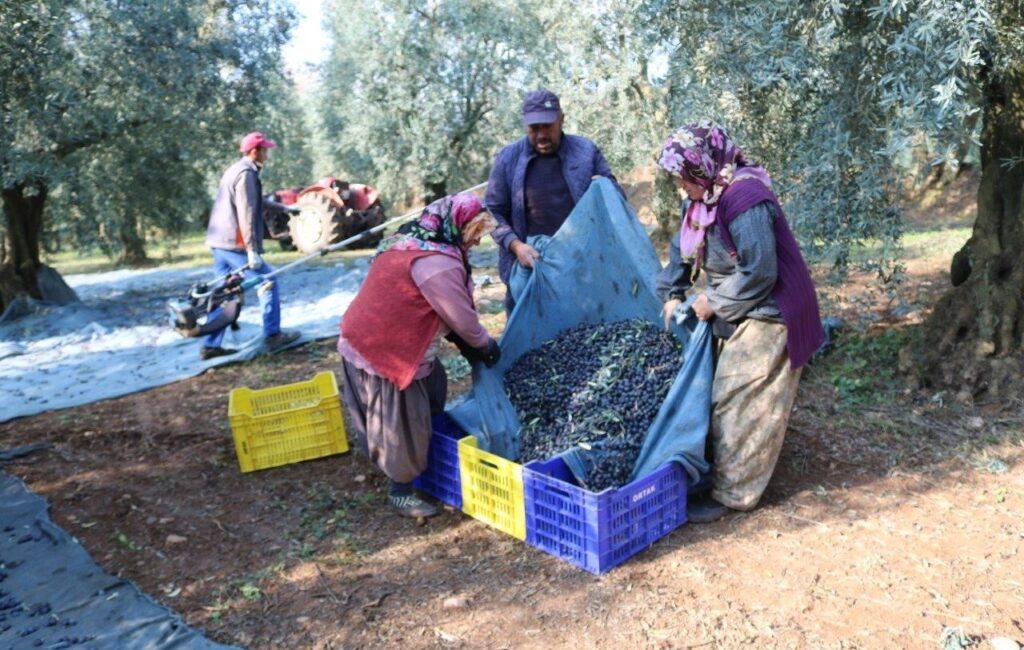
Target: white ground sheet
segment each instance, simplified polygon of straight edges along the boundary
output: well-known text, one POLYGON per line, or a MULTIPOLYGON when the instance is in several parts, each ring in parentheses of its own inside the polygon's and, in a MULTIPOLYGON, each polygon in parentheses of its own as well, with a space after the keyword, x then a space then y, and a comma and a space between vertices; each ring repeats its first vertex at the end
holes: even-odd
MULTIPOLYGON (((129 394, 197 375, 213 366, 248 359, 264 352, 259 305, 255 291, 248 292, 237 332, 227 331, 223 346, 240 350, 238 354, 206 361, 199 360, 200 339, 183 339, 170 327, 165 303, 170 299, 182 297, 193 282, 213 276, 209 266, 186 270, 128 270, 65 277, 82 301, 65 307, 42 306, 38 312, 0 325, 0 421, 129 394)), ((337 335, 339 320, 358 289, 368 267, 368 257, 333 265, 297 267, 280 277, 283 328, 300 330, 304 336, 295 344, 337 335)))

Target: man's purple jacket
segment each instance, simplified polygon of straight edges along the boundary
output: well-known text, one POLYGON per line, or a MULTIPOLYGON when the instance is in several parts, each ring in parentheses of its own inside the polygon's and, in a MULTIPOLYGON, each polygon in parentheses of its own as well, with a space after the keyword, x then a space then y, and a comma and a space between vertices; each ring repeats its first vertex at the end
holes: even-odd
MULTIPOLYGON (((501 149, 497 155, 489 177, 485 200, 486 206, 500 225, 491 235, 499 245, 499 272, 503 282, 508 283, 515 257, 508 248, 516 240, 526 241, 528 229, 526 219, 524 183, 528 162, 538 154, 524 137, 501 149)), ((618 187, 618 183, 599 148, 587 138, 563 133, 557 154, 560 160, 563 175, 575 205, 588 189, 594 175, 607 177, 618 187)))

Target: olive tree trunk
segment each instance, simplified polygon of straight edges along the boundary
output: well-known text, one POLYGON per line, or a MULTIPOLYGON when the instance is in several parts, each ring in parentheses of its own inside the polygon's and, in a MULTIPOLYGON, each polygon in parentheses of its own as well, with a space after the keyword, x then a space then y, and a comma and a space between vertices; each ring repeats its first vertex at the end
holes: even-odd
POLYGON ((133 214, 124 214, 119 227, 119 238, 121 245, 121 252, 118 260, 119 264, 130 266, 140 266, 149 262, 145 248, 145 240, 140 231, 138 220, 133 214))
POLYGON ((1 189, 5 222, 4 247, 4 256, 0 264, 0 312, 4 311, 19 295, 61 304, 77 300, 75 293, 64 281, 56 270, 42 263, 40 257, 40 243, 43 227, 43 214, 48 188, 44 183, 35 181, 22 181, 1 189))
POLYGON ((982 176, 977 200, 977 216, 971 238, 954 257, 950 272, 954 288, 940 300, 924 327, 911 358, 904 358, 905 362, 915 364, 923 385, 952 387, 975 396, 986 392, 992 397, 1008 395, 1021 386, 1024 352, 1024 62, 1003 77, 990 79, 986 88, 981 149, 982 176))

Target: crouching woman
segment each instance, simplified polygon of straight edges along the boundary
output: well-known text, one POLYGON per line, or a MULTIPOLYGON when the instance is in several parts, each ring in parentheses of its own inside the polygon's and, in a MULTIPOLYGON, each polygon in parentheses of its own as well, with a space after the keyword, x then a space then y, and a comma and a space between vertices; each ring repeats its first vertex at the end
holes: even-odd
POLYGON ((480 322, 474 304, 468 251, 497 226, 476 196, 466 193, 443 198, 427 206, 419 217, 382 242, 370 265, 369 273, 341 321, 338 349, 341 356, 344 382, 343 400, 365 454, 390 479, 389 502, 401 516, 424 517, 436 515, 438 508, 414 495, 411 482, 426 469, 431 430, 431 416, 442 411, 446 400, 447 376, 437 357, 442 336, 458 340, 463 350, 476 351, 480 360, 493 364, 500 352, 480 322))
POLYGON ((813 281, 764 168, 750 164, 722 126, 705 122, 682 127, 664 143, 658 165, 670 175, 689 199, 680 234, 670 245, 669 264, 657 279, 667 321, 702 268, 708 284, 692 306, 699 319, 710 321, 717 345, 712 397, 711 439, 714 467, 711 496, 693 501, 689 508, 688 519, 695 523, 714 521, 733 510, 754 509, 772 476, 782 445, 802 368, 824 339, 813 281))

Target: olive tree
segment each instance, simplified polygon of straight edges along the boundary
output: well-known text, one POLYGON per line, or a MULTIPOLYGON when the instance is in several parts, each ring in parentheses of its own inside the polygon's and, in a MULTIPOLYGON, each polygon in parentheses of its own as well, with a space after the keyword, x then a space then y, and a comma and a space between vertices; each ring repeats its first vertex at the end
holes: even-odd
POLYGON ((544 31, 529 9, 516 2, 483 3, 472 0, 456 0, 440 3, 405 0, 399 2, 336 0, 328 4, 333 45, 324 69, 322 114, 325 127, 330 133, 334 163, 354 180, 373 183, 395 199, 434 198, 485 179, 496 147, 507 140, 515 124, 530 52, 543 49, 544 31))
POLYGON ((955 162, 980 115, 982 176, 974 234, 955 260, 952 279, 957 286, 938 304, 909 360, 924 380, 967 385, 971 391, 994 390, 1020 374, 1024 329, 1024 257, 1020 253, 1024 240, 1024 12, 1019 1, 994 0, 966 3, 949 0, 885 0, 869 5, 838 0, 706 3, 651 0, 645 5, 664 42, 672 46, 670 103, 678 120, 707 116, 729 123, 775 176, 805 245, 843 267, 852 248, 872 238, 888 246, 876 268, 887 279, 899 269, 901 179, 906 174, 907 153, 926 135, 934 154, 931 165, 955 162))
POLYGON ((246 130, 272 115, 268 85, 281 75, 280 49, 290 26, 291 10, 288 4, 224 0, 197 3, 180 0, 156 3, 127 3, 110 0, 13 0, 0 11, 0 108, 0 186, 4 215, 4 241, 0 263, 0 310, 19 294, 56 301, 70 295, 59 276, 41 262, 40 250, 44 232, 55 231, 80 243, 99 243, 120 253, 124 261, 137 262, 145 257, 144 230, 153 225, 175 233, 203 210, 209 180, 246 130))

